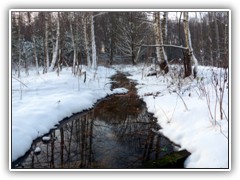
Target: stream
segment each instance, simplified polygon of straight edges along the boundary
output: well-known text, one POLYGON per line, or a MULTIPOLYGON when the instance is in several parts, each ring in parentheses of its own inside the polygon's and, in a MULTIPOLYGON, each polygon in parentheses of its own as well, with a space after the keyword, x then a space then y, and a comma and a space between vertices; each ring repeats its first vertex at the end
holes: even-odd
POLYGON ((126 78, 125 74, 118 73, 112 77, 112 88, 124 87, 130 91, 127 94, 110 96, 98 102, 92 110, 76 114, 67 119, 65 119, 45 136, 34 141, 30 150, 22 157, 12 163, 12 168, 18 168, 37 169, 48 168, 101 169, 115 169, 138 168, 144 168, 144 163, 153 160, 157 160, 174 152, 175 148, 172 142, 160 134, 155 132, 161 128, 157 123, 157 121, 152 114, 147 112, 146 104, 138 97, 135 87, 136 83, 126 78))

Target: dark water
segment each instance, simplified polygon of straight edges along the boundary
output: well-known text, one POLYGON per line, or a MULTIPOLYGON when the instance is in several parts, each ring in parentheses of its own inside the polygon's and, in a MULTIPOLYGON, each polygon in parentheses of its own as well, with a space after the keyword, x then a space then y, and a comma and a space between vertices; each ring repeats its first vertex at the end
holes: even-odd
POLYGON ((156 120, 151 114, 147 113, 146 105, 136 96, 135 83, 130 81, 122 74, 118 74, 113 77, 113 88, 122 87, 129 89, 128 93, 124 95, 118 95, 112 96, 97 104, 95 108, 91 111, 75 115, 61 123, 57 128, 46 135, 50 140, 37 139, 32 145, 32 149, 22 158, 12 163, 13 168, 102 168, 142 168, 142 165, 145 161, 158 159, 174 151, 173 145, 168 139, 153 132, 152 130, 158 130, 159 126, 157 125, 156 120), (36 147, 40 148, 42 152, 33 152, 36 147))

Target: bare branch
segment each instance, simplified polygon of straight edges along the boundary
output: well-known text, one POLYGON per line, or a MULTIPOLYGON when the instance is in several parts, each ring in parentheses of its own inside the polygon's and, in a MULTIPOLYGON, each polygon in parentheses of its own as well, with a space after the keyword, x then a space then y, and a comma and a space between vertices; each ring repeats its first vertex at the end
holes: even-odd
POLYGON ((189 49, 186 47, 174 45, 167 44, 163 44, 161 45, 141 45, 139 46, 146 47, 170 47, 177 48, 187 50, 189 49))
POLYGON ((109 12, 103 12, 93 15, 93 19, 94 18, 101 15, 108 13, 109 12))
POLYGON ((186 111, 188 111, 188 108, 185 102, 181 96, 178 92, 175 92, 181 99, 185 107, 186 111))
POLYGON ((136 17, 135 19, 140 20, 147 23, 154 24, 154 22, 150 20, 136 17))
POLYGON ((20 80, 18 78, 12 77, 12 78, 16 80, 26 87, 28 88, 29 87, 20 80))

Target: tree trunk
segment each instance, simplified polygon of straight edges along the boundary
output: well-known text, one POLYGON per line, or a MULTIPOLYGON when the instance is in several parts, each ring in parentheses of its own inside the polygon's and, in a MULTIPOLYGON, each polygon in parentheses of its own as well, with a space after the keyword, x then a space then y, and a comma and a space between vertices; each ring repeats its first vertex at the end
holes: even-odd
POLYGON ((217 19, 217 12, 214 12, 214 19, 215 17, 214 21, 215 29, 216 43, 216 59, 219 63, 220 59, 220 54, 219 41, 220 43, 219 38, 219 33, 217 19))
POLYGON ((87 16, 83 17, 82 18, 83 27, 84 35, 84 39, 85 49, 87 60, 87 65, 89 69, 91 66, 91 62, 89 52, 89 46, 87 36, 87 16))
POLYGON ((72 25, 72 21, 70 18, 70 27, 71 35, 72 43, 74 54, 73 60, 72 71, 75 76, 76 73, 76 65, 77 55, 77 51, 76 42, 73 29, 72 25))
POLYGON ((184 27, 185 43, 187 48, 187 52, 184 52, 184 63, 185 73, 185 77, 187 77, 191 75, 192 73, 192 68, 191 59, 192 53, 192 49, 190 49, 190 45, 188 44, 190 44, 189 40, 190 42, 189 35, 189 31, 188 16, 188 12, 183 12, 184 20, 184 27))
POLYGON ((187 49, 186 55, 184 52, 185 68, 185 77, 187 77, 191 75, 192 73, 192 62, 193 62, 195 66, 193 71, 194 75, 195 78, 197 74, 197 67, 198 63, 197 60, 194 55, 193 52, 191 40, 191 37, 189 27, 188 16, 188 12, 183 12, 184 20, 184 30, 185 38, 185 42, 187 49))
POLYGON ((61 70, 61 66, 60 68, 61 64, 60 66, 61 56, 61 49, 59 49, 58 54, 57 67, 57 75, 59 76, 61 70))
POLYGON ((163 44, 167 44, 167 20, 168 12, 164 12, 162 22, 162 27, 161 25, 162 29, 162 34, 163 44))
MULTIPOLYGON (((200 14, 201 19, 200 28, 200 52, 201 58, 201 62, 204 66, 206 63, 205 62, 205 58, 203 57, 205 57, 204 53, 205 54, 204 44, 203 35, 203 26, 202 28, 203 20, 201 12, 200 14)), ((197 12, 196 13, 197 15, 197 12)))
MULTIPOLYGON (((158 60, 160 67, 160 68, 163 72, 164 74, 168 73, 169 70, 168 67, 167 59, 164 48, 163 46, 159 46, 161 47, 156 47, 157 60, 158 60)), ((160 12, 155 12, 154 15, 155 21, 154 26, 155 36, 155 40, 157 45, 163 45, 163 40, 161 31, 160 26, 161 28, 160 17, 160 12)))
POLYGON ((20 72, 21 58, 21 14, 19 11, 18 29, 18 79, 20 76, 20 72))
POLYGON ((228 26, 229 25, 225 24, 225 31, 224 35, 225 33, 224 40, 224 52, 225 56, 223 66, 224 68, 228 68, 229 64, 228 66, 229 57, 228 48, 229 50, 228 45, 228 26))
POLYGON ((94 30, 94 25, 93 12, 91 15, 91 36, 92 50, 92 68, 95 69, 97 68, 96 49, 95 37, 94 30))
POLYGON ((32 34, 32 37, 33 43, 32 47, 34 51, 34 55, 36 70, 36 74, 39 74, 39 71, 38 60, 36 48, 36 44, 34 34, 32 34))
POLYGON ((47 74, 49 67, 49 59, 48 44, 48 16, 47 18, 48 14, 46 14, 45 17, 45 40, 44 44, 45 56, 45 71, 47 74))
POLYGON ((77 68, 75 74, 78 74, 80 70, 79 66, 80 62, 79 57, 81 56, 79 51, 81 50, 78 48, 79 30, 80 32, 79 27, 79 23, 80 21, 79 14, 76 13, 76 21, 77 19, 76 28, 76 33, 75 37, 76 35, 75 39, 76 53, 76 64, 77 68))
POLYGON ((113 59, 114 53, 113 55, 114 51, 114 44, 115 40, 114 33, 115 33, 113 29, 114 28, 115 29, 117 28, 112 27, 115 25, 112 19, 111 19, 110 23, 112 24, 110 31, 111 31, 110 34, 110 41, 109 39, 110 43, 110 47, 109 45, 110 51, 110 56, 109 54, 110 58, 109 56, 110 61, 109 59, 109 64, 112 65, 113 63, 113 59))
POLYGON ((214 64, 213 59, 212 42, 211 35, 212 37, 211 32, 211 26, 212 18, 212 14, 211 13, 213 12, 208 12, 207 27, 208 25, 208 35, 209 45, 210 59, 210 63, 213 67, 214 64))
POLYGON ((36 47, 36 43, 34 34, 34 30, 31 24, 31 12, 29 12, 27 13, 29 26, 30 28, 31 38, 33 42, 32 47, 34 55, 35 64, 36 68, 36 74, 39 74, 38 60, 36 47))
POLYGON ((59 41, 60 31, 59 15, 59 11, 57 14, 57 28, 56 39, 56 43, 53 49, 54 51, 53 50, 53 55, 51 65, 49 69, 50 73, 51 72, 53 71, 57 60, 58 52, 59 41))

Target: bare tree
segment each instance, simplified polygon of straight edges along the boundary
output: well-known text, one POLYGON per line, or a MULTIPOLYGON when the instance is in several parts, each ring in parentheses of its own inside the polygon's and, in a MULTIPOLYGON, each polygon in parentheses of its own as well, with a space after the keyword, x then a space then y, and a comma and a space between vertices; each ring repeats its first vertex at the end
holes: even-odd
MULTIPOLYGON (((199 45, 200 49, 199 47, 201 61, 204 65, 205 64, 205 60, 204 56, 205 52, 204 48, 203 33, 203 19, 201 11, 199 14, 200 18, 200 24, 199 22, 200 28, 200 33, 199 37, 200 35, 199 40, 200 38, 199 43, 199 45)), ((195 12, 195 16, 197 19, 197 16, 198 12, 195 12)))
POLYGON ((54 70, 54 67, 56 63, 58 54, 59 44, 60 29, 59 16, 59 12, 57 12, 57 18, 56 16, 57 25, 56 40, 55 46, 53 46, 53 55, 51 65, 49 69, 50 72, 54 70))
POLYGON ((117 27, 117 34, 116 39, 117 41, 116 46, 117 44, 117 48, 121 53, 121 54, 128 58, 132 58, 131 59, 133 66, 137 62, 142 51, 141 46, 144 42, 146 37, 147 37, 146 33, 147 31, 146 30, 148 26, 142 20, 138 20, 142 18, 144 14, 140 12, 126 12, 120 15, 119 17, 117 27))
POLYGON ((97 63, 96 48, 95 38, 94 29, 94 20, 93 11, 90 16, 91 28, 91 36, 92 52, 92 68, 95 69, 97 68, 97 63))
POLYGON ((110 24, 110 33, 109 33, 110 35, 108 39, 109 41, 109 63, 111 66, 113 62, 114 52, 115 48, 116 50, 116 35, 115 31, 117 26, 114 16, 111 14, 109 18, 110 24))
POLYGON ((86 13, 84 17, 83 15, 82 17, 81 21, 82 19, 83 28, 84 38, 85 52, 87 59, 87 65, 89 69, 91 66, 91 62, 89 52, 89 43, 87 35, 87 31, 88 17, 86 13))
POLYGON ((189 28, 189 21, 188 12, 184 11, 186 12, 183 12, 184 20, 184 28, 185 42, 187 50, 188 51, 184 53, 184 59, 185 73, 185 77, 187 77, 191 75, 192 73, 192 62, 193 62, 195 67, 194 68, 193 73, 195 78, 197 74, 197 67, 198 63, 196 58, 195 57, 193 53, 192 43, 191 40, 191 36, 189 28))
POLYGON ((178 20, 168 19, 169 12, 97 12, 81 12, 80 14, 71 12, 42 12, 34 14, 31 12, 15 12, 12 19, 15 22, 12 34, 12 51, 12 56, 13 62, 16 66, 16 71, 20 77, 20 71, 21 65, 26 67, 33 64, 36 68, 37 73, 40 66, 44 66, 44 73, 51 71, 56 67, 56 63, 65 62, 66 66, 73 65, 73 74, 78 70, 74 68, 78 65, 82 57, 86 57, 87 64, 89 68, 97 68, 98 51, 101 55, 99 59, 106 60, 111 64, 114 57, 123 57, 135 64, 139 60, 145 58, 144 53, 148 50, 152 52, 147 54, 153 57, 156 51, 158 61, 160 68, 164 73, 168 73, 168 59, 175 60, 184 56, 185 77, 192 74, 196 75, 197 61, 196 57, 200 59, 200 63, 216 65, 215 64, 220 62, 225 64, 217 64, 223 66, 228 65, 228 13, 224 12, 220 12, 196 13, 195 19, 191 18, 190 22, 188 22, 188 13, 184 12, 178 20), (181 37, 183 42, 176 42, 181 37), (182 23, 182 17, 184 17, 184 22, 182 23), (70 18, 68 14, 72 14, 70 18), (146 17, 150 14, 150 18, 146 17), (191 37, 190 29, 192 33, 191 37))
POLYGON ((162 26, 161 25, 162 34, 163 44, 167 44, 167 26, 168 16, 168 12, 164 11, 166 12, 163 12, 162 26))
MULTIPOLYGON (((116 47, 117 21, 119 13, 113 12, 105 12, 104 14, 102 13, 97 13, 100 14, 95 20, 95 27, 97 27, 95 32, 96 40, 96 46, 100 53, 100 60, 106 60, 108 64, 112 64, 115 53, 116 47)), ((97 15, 96 13, 95 17, 97 15)))
POLYGON ((43 71, 48 72, 49 66, 49 57, 48 42, 48 15, 49 15, 46 11, 45 13, 45 20, 44 18, 45 22, 45 28, 44 32, 45 31, 44 46, 45 62, 45 69, 44 67, 45 70, 43 71))
POLYGON ((155 38, 156 44, 161 46, 156 47, 157 60, 163 73, 168 73, 169 69, 168 71, 167 57, 163 46, 163 39, 162 32, 166 32, 165 26, 162 26, 162 30, 161 30, 160 13, 161 12, 154 12, 154 24, 155 38))
POLYGON ((30 28, 30 32, 33 43, 32 42, 32 47, 34 54, 35 63, 36 69, 36 73, 39 74, 39 69, 38 60, 36 46, 36 42, 33 28, 31 24, 31 18, 32 20, 31 13, 32 12, 28 12, 27 14, 28 18, 28 24, 30 28))
POLYGON ((217 19, 217 12, 214 12, 214 16, 215 20, 214 18, 215 31, 216 43, 216 59, 219 60, 220 60, 220 51, 219 42, 220 44, 219 35, 219 31, 217 19))
POLYGON ((20 72, 21 58, 21 25, 22 21, 21 16, 21 12, 19 12, 18 23, 18 67, 17 65, 18 69, 18 79, 20 76, 20 72))
POLYGON ((208 12, 207 24, 206 22, 208 29, 207 27, 208 35, 209 46, 210 58, 210 63, 213 67, 214 64, 213 59, 213 52, 212 48, 213 50, 212 44, 211 31, 210 24, 212 20, 212 14, 211 16, 212 12, 208 12))
POLYGON ((70 29, 71 33, 72 45, 74 53, 73 61, 72 70, 73 74, 76 74, 76 67, 77 55, 77 51, 76 38, 74 34, 73 28, 73 24, 74 18, 75 18, 73 13, 70 13, 69 16, 70 29))

